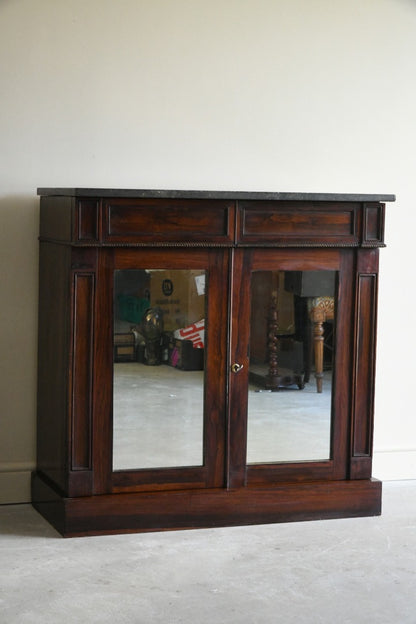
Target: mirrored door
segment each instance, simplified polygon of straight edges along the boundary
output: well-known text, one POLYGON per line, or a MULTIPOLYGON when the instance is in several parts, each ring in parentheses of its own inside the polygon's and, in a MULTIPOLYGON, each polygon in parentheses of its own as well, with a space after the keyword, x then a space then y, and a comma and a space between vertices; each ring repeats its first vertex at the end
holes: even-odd
POLYGON ((223 323, 227 305, 222 296, 222 284, 228 277, 228 256, 205 250, 128 251, 119 250, 115 252, 112 274, 112 389, 112 474, 115 487, 140 487, 150 483, 163 483, 169 487, 182 487, 185 482, 192 488, 215 484, 223 481, 224 457, 225 381, 225 350, 227 325, 223 323))
POLYGON ((329 460, 331 456, 331 424, 336 335, 336 317, 338 272, 329 270, 307 271, 270 270, 251 272, 250 352, 248 400, 247 464, 253 464, 329 460))
POLYGON ((349 399, 346 395, 348 384, 348 367, 344 365, 348 358, 348 348, 340 349, 339 344, 348 344, 347 327, 351 326, 351 293, 350 264, 352 257, 349 251, 323 249, 310 251, 261 249, 255 250, 236 250, 234 264, 235 274, 232 301, 232 325, 230 378, 230 394, 232 406, 230 413, 230 462, 234 469, 230 474, 230 482, 234 487, 285 480, 311 480, 317 478, 341 478, 345 475, 347 446, 334 441, 347 439, 349 399))
POLYGON ((113 470, 121 470, 186 466, 203 466, 204 385, 206 294, 206 270, 152 269, 117 269, 114 273, 114 330, 113 337, 114 359, 113 414, 113 470))

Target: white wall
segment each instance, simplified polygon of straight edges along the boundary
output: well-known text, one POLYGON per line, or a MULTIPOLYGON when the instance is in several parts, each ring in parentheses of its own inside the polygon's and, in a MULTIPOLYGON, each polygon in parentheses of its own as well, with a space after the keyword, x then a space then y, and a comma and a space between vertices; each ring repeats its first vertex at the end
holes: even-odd
POLYGON ((386 249, 381 252, 380 304, 374 476, 385 478, 416 478, 416 424, 414 402, 416 340, 413 325, 414 272, 412 259, 415 222, 414 197, 416 84, 416 4, 415 0, 141 0, 0 0, 0 98, 1 330, 0 502, 29 500, 29 473, 35 462, 35 418, 38 207, 36 186, 105 186, 109 187, 396 193, 399 200, 388 208, 386 249))

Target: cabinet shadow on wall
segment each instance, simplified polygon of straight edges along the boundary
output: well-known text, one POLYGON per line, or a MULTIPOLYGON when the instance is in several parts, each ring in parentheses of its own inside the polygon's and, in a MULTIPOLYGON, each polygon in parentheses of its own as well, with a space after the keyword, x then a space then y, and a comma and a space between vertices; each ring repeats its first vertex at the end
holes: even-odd
POLYGON ((34 195, 9 195, 0 197, 0 246, 2 258, 1 285, 1 311, 2 355, 4 362, 0 379, 0 392, 4 409, 0 421, 0 471, 4 478, 5 487, 0 493, 0 504, 30 502, 30 485, 31 473, 36 464, 36 379, 38 295, 38 244, 39 222, 39 199, 34 195), (10 445, 9 440, 15 440, 16 444, 10 445))

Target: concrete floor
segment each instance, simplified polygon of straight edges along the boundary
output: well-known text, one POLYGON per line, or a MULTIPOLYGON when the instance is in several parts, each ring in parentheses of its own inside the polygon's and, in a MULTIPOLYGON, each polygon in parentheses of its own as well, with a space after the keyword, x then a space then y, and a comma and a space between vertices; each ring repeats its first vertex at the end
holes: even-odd
POLYGON ((416 481, 384 483, 382 517, 203 530, 63 539, 28 505, 0 506, 0 623, 5 624, 116 624, 213 624, 416 624, 416 481))

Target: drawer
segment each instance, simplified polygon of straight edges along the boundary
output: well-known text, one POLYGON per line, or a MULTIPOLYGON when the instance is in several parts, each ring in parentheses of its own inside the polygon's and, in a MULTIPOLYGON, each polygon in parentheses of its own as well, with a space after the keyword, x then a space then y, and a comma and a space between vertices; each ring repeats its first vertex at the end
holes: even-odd
POLYGON ((103 242, 118 244, 156 244, 171 243, 175 244, 211 243, 229 245, 233 243, 235 211, 234 201, 187 199, 161 199, 157 198, 141 199, 133 199, 120 198, 103 200, 103 242))
POLYGON ((291 246, 312 245, 323 246, 338 245, 358 245, 359 239, 359 233, 360 203, 302 202, 269 202, 239 202, 237 237, 238 243, 280 246, 291 246))

